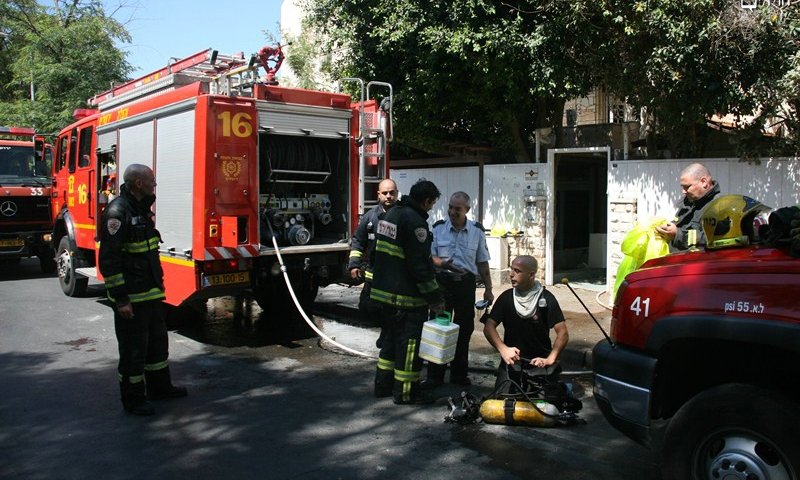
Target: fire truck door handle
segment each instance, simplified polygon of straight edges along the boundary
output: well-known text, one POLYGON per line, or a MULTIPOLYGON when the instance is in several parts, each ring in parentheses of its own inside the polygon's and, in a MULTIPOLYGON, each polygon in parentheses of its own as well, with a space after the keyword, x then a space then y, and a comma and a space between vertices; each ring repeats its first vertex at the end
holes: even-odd
POLYGON ((93 209, 92 196, 93 198, 93 191, 95 184, 94 179, 95 169, 88 170, 88 183, 86 191, 87 193, 87 202, 88 212, 89 218, 95 218, 95 213, 93 209))

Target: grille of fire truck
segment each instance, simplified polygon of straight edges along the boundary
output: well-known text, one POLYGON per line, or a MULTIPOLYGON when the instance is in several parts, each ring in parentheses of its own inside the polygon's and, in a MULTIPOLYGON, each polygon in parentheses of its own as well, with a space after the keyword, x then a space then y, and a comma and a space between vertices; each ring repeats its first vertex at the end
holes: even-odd
POLYGON ((88 103, 96 106, 103 110, 115 107, 133 101, 153 97, 199 81, 208 84, 209 92, 213 94, 247 96, 252 94, 252 87, 257 80, 258 63, 246 60, 242 54, 228 55, 219 54, 211 48, 191 57, 175 61, 162 70, 123 84, 90 99, 88 103))

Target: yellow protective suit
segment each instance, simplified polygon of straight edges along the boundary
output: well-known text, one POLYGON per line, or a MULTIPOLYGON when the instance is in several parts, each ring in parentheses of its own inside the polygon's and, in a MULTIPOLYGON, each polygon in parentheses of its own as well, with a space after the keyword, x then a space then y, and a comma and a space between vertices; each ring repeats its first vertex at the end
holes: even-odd
POLYGON ((621 245, 621 251, 625 255, 618 268, 613 292, 614 298, 621 283, 628 274, 636 270, 649 259, 665 256, 669 253, 669 245, 662 237, 655 232, 655 227, 668 222, 662 218, 654 218, 646 222, 637 222, 624 238, 621 245))

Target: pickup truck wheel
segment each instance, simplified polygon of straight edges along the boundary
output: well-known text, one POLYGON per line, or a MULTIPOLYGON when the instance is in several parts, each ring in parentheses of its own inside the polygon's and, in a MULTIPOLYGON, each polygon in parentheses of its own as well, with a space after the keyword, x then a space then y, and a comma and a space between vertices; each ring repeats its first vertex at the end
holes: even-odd
POLYGON ((688 402, 676 413, 666 431, 664 441, 664 477, 669 479, 800 480, 800 444, 791 430, 800 424, 800 407, 778 394, 750 385, 730 384, 713 388, 698 395, 688 402))
POLYGON ((67 296, 76 297, 84 295, 87 289, 88 283, 88 278, 77 274, 75 268, 74 256, 77 249, 66 235, 60 239, 56 257, 56 263, 59 280, 62 290, 67 296))

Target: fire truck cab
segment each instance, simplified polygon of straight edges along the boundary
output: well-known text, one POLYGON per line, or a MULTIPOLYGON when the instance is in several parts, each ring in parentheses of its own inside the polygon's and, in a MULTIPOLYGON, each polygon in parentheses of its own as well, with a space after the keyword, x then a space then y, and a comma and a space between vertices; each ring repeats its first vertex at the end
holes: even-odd
POLYGON ((68 296, 84 294, 89 277, 102 278, 96 267, 103 208, 118 194, 126 166, 136 163, 151 166, 156 176, 155 222, 163 241, 160 248, 168 304, 176 305, 231 294, 250 293, 265 308, 284 288, 281 258, 300 301, 313 301, 318 287, 345 280, 350 236, 361 214, 377 203, 377 184, 388 175, 388 144, 391 139, 391 84, 348 79, 360 96, 355 99, 344 93, 279 87, 273 77, 283 57, 279 47, 266 47, 248 59, 241 55, 223 56, 212 48, 175 62, 161 70, 116 87, 89 100, 96 109, 75 111, 77 121, 60 131, 53 171, 55 179, 53 235, 61 287, 68 296), (264 79, 256 75, 261 65, 268 71, 264 79), (371 98, 378 91, 382 98, 371 98))
POLYGON ((55 264, 50 246, 50 236, 52 228, 51 209, 51 184, 50 169, 53 153, 52 146, 46 143, 44 136, 36 135, 34 128, 16 127, 0 127, 0 262, 18 262, 21 258, 38 256, 42 272, 51 273, 55 271, 55 264))

